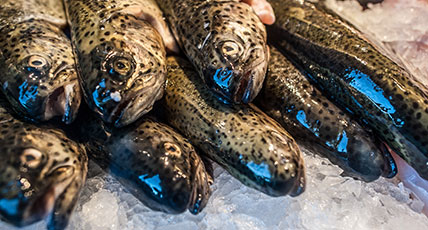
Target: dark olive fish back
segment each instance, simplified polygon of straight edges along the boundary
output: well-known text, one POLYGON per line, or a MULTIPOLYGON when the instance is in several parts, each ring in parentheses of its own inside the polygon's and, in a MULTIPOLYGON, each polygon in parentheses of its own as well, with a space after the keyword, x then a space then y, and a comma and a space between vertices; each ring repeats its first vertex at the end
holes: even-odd
POLYGON ((0 201, 0 218, 16 226, 26 226, 49 216, 48 229, 53 230, 60 230, 66 227, 86 178, 87 168, 87 158, 85 150, 77 143, 69 139, 62 131, 53 128, 38 126, 24 122, 13 117, 6 108, 6 101, 1 97, 0 102, 0 201))
POLYGON ((307 2, 270 0, 277 17, 275 25, 269 28, 272 41, 307 71, 313 81, 317 83, 322 90, 330 96, 343 107, 353 112, 362 123, 371 127, 377 136, 381 137, 388 145, 415 168, 422 177, 428 180, 428 141, 425 137, 428 132, 428 99, 426 89, 405 70, 383 54, 357 30, 326 8, 321 3, 317 5, 307 2))
POLYGON ((271 52, 267 75, 262 90, 256 100, 257 105, 265 112, 280 123, 291 135, 302 143, 327 157, 334 163, 339 165, 345 172, 345 174, 368 181, 372 181, 383 175, 387 177, 393 177, 396 173, 396 166, 391 156, 384 156, 374 144, 375 140, 373 136, 364 131, 362 127, 331 102, 317 89, 309 82, 300 70, 296 68, 293 64, 274 47, 269 47, 271 52))
POLYGON ((139 17, 156 6, 156 3, 151 0, 135 0, 127 1, 123 0, 115 1, 66 0, 67 15, 71 25, 72 39, 79 69, 81 84, 86 100, 92 110, 98 113, 103 120, 118 127, 130 124, 152 109, 154 102, 162 97, 166 71, 165 57, 166 53, 162 39, 156 29, 147 21, 139 17))
POLYGON ((304 163, 300 150, 291 136, 276 122, 252 105, 233 105, 221 103, 208 89, 193 69, 190 63, 179 58, 168 57, 168 78, 166 86, 166 95, 162 101, 165 108, 168 121, 185 135, 196 146, 211 158, 222 166, 243 183, 248 186, 252 187, 272 196, 290 195, 298 195, 304 191, 305 183, 304 163))
POLYGON ((267 66, 268 56, 265 27, 250 6, 237 0, 157 0, 169 22, 176 39, 187 56, 191 61, 207 85, 225 98, 238 103, 249 103, 256 97, 262 86, 267 66))
POLYGON ((91 140, 88 146, 93 151, 89 151, 91 157, 104 168, 109 169, 118 180, 134 195, 151 209, 173 214, 184 212, 187 208, 192 214, 197 214, 205 207, 211 192, 209 185, 210 178, 206 171, 204 164, 189 142, 171 128, 150 118, 144 118, 135 124, 125 128, 113 130, 103 126, 101 122, 92 120, 83 130, 85 136, 89 136, 91 140))
POLYGON ((4 1, 0 7, 0 70, 3 74, 0 79, 3 91, 16 110, 34 120, 48 120, 56 116, 62 116, 62 120, 67 123, 71 123, 76 116, 80 103, 81 97, 70 40, 66 36, 62 30, 66 25, 64 8, 61 1, 16 0, 18 1, 4 1))

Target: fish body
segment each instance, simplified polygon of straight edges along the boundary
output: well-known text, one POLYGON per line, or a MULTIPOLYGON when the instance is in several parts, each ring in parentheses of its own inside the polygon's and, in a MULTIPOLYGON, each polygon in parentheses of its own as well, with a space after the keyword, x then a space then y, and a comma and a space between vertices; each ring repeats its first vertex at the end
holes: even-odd
POLYGON ((428 179, 428 142, 425 137, 428 132, 426 125, 428 121, 428 103, 427 90, 404 69, 383 54, 357 30, 319 3, 315 5, 307 1, 286 1, 270 0, 277 17, 277 22, 269 30, 273 42, 307 72, 308 76, 327 94, 342 107, 353 113, 360 123, 368 126, 396 152, 413 167, 414 167, 423 178, 428 179))
POLYGON ((256 97, 262 86, 266 71, 268 58, 265 27, 249 5, 237 0, 216 0, 212 1, 206 0, 157 0, 158 4, 162 8, 171 27, 172 32, 185 54, 193 64, 208 87, 212 89, 225 99, 237 103, 249 103, 256 97))
POLYGON ((97 121, 90 120, 90 124, 85 125, 83 137, 90 140, 88 145, 90 157, 103 167, 108 170, 134 195, 151 209, 175 214, 184 212, 187 208, 192 214, 197 214, 205 207, 211 192, 209 185, 212 179, 208 175, 204 164, 191 144, 183 137, 171 128, 150 118, 143 118, 136 123, 121 129, 112 129, 97 121), (90 137, 86 138, 90 132, 90 137))
POLYGON ((233 176, 246 185, 259 190, 271 196, 291 195, 296 196, 304 191, 305 184, 304 163, 300 150, 291 136, 277 123, 251 104, 243 105, 225 104, 217 99, 208 89, 191 65, 183 59, 172 57, 168 57, 168 77, 165 96, 162 101, 165 108, 168 122, 186 136, 193 144, 204 152, 207 156, 221 165, 233 176))
POLYGON ((303 73, 275 48, 270 46, 271 52, 267 75, 262 89, 256 101, 263 111, 276 120, 295 138, 308 147, 314 149, 342 168, 346 174, 367 181, 372 181, 383 175, 387 177, 395 176, 397 167, 391 156, 384 156, 375 144, 375 138, 364 130, 356 121, 352 120, 350 116, 331 102, 315 87, 309 82, 303 73))
POLYGON ((62 116, 62 120, 66 123, 72 123, 77 113, 81 99, 80 88, 78 82, 76 69, 70 41, 62 30, 66 25, 65 15, 62 2, 51 0, 46 1, 30 0, 4 1, 0 7, 0 70, 2 74, 0 81, 2 90, 15 109, 29 118, 35 120, 48 120, 57 116, 62 116))
POLYGON ((156 4, 150 0, 89 1, 83 0, 66 0, 67 15, 70 22, 73 46, 76 55, 81 85, 87 102, 92 110, 98 113, 105 122, 112 123, 118 127, 130 124, 152 109, 154 102, 162 97, 166 71, 165 58, 166 53, 162 39, 158 32, 147 19, 162 15, 156 4), (155 16, 146 12, 159 12, 155 16))
POLYGON ((26 226, 48 217, 48 229, 53 230, 65 229, 85 180, 87 171, 87 158, 85 150, 77 143, 69 139, 64 133, 58 129, 33 125, 14 118, 5 106, 7 102, 1 97, 0 105, 0 218, 16 226, 26 226))

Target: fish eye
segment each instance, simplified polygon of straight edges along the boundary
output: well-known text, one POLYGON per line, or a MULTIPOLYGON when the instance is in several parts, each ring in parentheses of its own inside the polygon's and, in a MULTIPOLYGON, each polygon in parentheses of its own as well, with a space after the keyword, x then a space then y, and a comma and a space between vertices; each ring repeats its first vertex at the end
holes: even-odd
POLYGON ((20 157, 22 164, 30 168, 35 168, 39 166, 41 162, 42 154, 40 151, 32 148, 28 148, 30 149, 25 149, 20 157))
POLYGON ((109 65, 109 70, 108 70, 111 75, 123 76, 127 76, 131 75, 134 69, 134 66, 132 61, 125 57, 118 57, 112 59, 109 65))
POLYGON ((167 155, 174 155, 179 156, 181 155, 181 151, 180 147, 173 143, 166 142, 165 144, 164 142, 164 148, 166 152, 167 155))
POLYGON ((38 55, 35 55, 31 56, 28 60, 28 66, 34 68, 38 68, 36 69, 44 67, 47 63, 47 60, 44 58, 38 55))
POLYGON ((228 56, 234 58, 235 58, 240 54, 242 49, 241 48, 236 42, 231 41, 227 41, 222 44, 221 49, 223 55, 228 56))

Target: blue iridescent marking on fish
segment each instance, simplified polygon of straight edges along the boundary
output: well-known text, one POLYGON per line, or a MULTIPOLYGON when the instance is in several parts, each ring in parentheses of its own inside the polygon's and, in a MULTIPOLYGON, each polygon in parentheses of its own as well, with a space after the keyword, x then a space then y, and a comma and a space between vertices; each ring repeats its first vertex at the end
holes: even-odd
POLYGON ((24 81, 19 87, 19 100, 22 106, 26 107, 27 109, 27 105, 35 100, 38 93, 38 86, 34 85, 29 87, 29 86, 27 81, 24 81))
POLYGON ((390 102, 387 97, 384 96, 384 91, 366 74, 356 69, 347 69, 344 76, 345 80, 349 81, 349 85, 371 100, 380 110, 387 114, 392 120, 396 122, 396 125, 400 126, 404 125, 404 121, 398 118, 396 119, 391 115, 397 112, 394 107, 390 102))
POLYGON ((151 189, 154 195, 158 196, 161 198, 163 198, 161 182, 159 175, 154 175, 156 176, 149 177, 148 174, 143 174, 138 177, 142 182, 148 185, 151 189))
MULTIPOLYGON (((298 112, 296 116, 296 119, 305 127, 310 130, 311 130, 312 133, 318 137, 319 137, 319 129, 315 127, 311 127, 311 124, 307 121, 305 112, 302 110, 298 111, 298 112)), ((318 124, 319 122, 317 119, 316 123, 318 124)))
POLYGON ((344 129, 341 136, 338 136, 338 141, 340 141, 338 145, 337 146, 337 150, 340 152, 347 152, 348 140, 347 134, 345 130, 344 129))
POLYGON ((3 212, 7 213, 7 215, 17 215, 19 211, 19 199, 17 198, 13 198, 15 199, 0 199, 0 210, 3 212))
POLYGON ((93 100, 97 108, 99 108, 103 113, 103 109, 104 110, 102 105, 105 103, 105 98, 101 99, 102 97, 103 96, 99 94, 99 90, 100 91, 106 88, 105 79, 102 79, 102 80, 98 85, 95 90, 92 94, 93 100))
POLYGON ((221 68, 217 70, 213 77, 213 79, 217 86, 218 86, 224 90, 228 90, 230 86, 232 77, 233 76, 233 72, 232 70, 228 70, 228 68, 222 69, 224 68, 221 68))
POLYGON ((269 169, 269 165, 263 162, 259 164, 257 164, 253 162, 249 162, 248 164, 247 162, 247 167, 256 175, 263 178, 265 181, 270 182, 272 176, 269 169))

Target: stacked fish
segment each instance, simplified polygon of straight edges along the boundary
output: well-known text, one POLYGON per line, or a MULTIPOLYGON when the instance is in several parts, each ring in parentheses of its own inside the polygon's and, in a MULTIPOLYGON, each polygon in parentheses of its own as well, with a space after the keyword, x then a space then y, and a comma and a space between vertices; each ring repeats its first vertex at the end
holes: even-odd
POLYGON ((65 229, 86 177, 88 157, 111 173, 136 197, 152 209, 169 213, 181 213, 187 209, 194 214, 201 212, 209 200, 212 177, 211 160, 216 162, 244 184, 272 196, 297 196, 305 191, 305 168, 302 155, 294 138, 341 167, 346 175, 366 181, 373 181, 381 176, 391 178, 397 174, 397 167, 391 153, 391 149, 417 170, 421 177, 428 179, 428 143, 424 138, 428 132, 428 91, 404 69, 393 62, 357 30, 319 3, 291 0, 270 0, 277 19, 274 25, 265 27, 251 5, 237 0, 109 0, 105 1, 73 0, 58 1, 54 0, 5 0, 0 7, 0 66, 1 70, 0 127, 0 219, 17 226, 25 226, 48 217, 48 229, 65 229), (167 51, 176 55, 167 57, 167 51), (82 94, 86 103, 80 103, 82 94), (180 49, 185 56, 179 57, 180 49))

